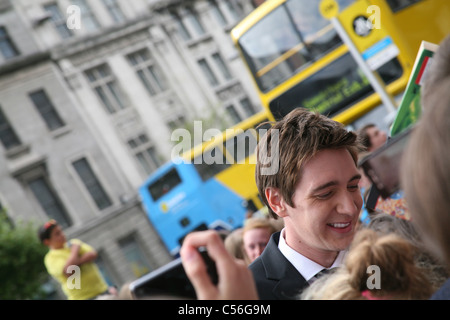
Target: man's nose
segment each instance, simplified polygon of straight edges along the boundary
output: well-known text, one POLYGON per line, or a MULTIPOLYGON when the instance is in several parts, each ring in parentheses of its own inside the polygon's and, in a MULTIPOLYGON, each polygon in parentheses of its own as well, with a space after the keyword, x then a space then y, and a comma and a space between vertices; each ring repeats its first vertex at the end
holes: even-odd
MULTIPOLYGON (((337 208, 337 212, 344 214, 351 214, 351 215, 355 214, 359 214, 360 208, 358 208, 358 205, 354 194, 349 192, 345 192, 341 197, 339 197, 337 208)), ((360 194, 358 190, 358 194, 360 197, 360 194)))

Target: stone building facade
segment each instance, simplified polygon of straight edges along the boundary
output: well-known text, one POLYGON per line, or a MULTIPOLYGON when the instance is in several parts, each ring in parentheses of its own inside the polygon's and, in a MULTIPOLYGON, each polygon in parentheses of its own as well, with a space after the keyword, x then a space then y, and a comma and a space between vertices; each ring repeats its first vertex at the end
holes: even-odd
POLYGON ((0 0, 0 202, 10 220, 40 223, 54 217, 64 226, 67 236, 80 238, 99 250, 99 265, 110 283, 120 286, 172 260, 149 221, 141 205, 137 189, 154 170, 170 159, 172 147, 171 134, 174 129, 188 126, 195 120, 203 120, 211 126, 222 129, 232 125, 260 110, 261 106, 251 80, 234 47, 229 34, 230 29, 256 6, 251 0, 56 0, 0 0))

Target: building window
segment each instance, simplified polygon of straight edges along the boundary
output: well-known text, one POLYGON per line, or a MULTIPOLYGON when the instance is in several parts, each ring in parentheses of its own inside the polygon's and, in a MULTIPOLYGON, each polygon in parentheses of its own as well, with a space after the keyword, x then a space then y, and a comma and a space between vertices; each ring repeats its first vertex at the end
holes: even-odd
POLYGON ((164 91, 168 89, 165 78, 161 70, 152 58, 149 51, 146 49, 144 49, 128 55, 127 57, 130 63, 133 67, 138 75, 138 76, 148 91, 152 96, 164 91))
POLYGON ((2 109, 0 109, 0 139, 5 149, 10 149, 17 146, 21 145, 21 143, 18 137, 10 124, 8 120, 5 116, 2 109))
POLYGON ((199 18, 197 13, 193 8, 189 7, 188 7, 182 12, 182 16, 186 16, 185 17, 186 20, 198 36, 204 35, 206 32, 199 18))
POLYGON ((135 138, 128 140, 128 144, 135 156, 137 160, 148 175, 155 170, 162 164, 158 157, 156 149, 152 142, 149 139, 146 134, 141 134, 135 138))
POLYGON ((231 80, 232 78, 232 76, 228 68, 223 59, 219 53, 215 53, 212 55, 213 61, 214 61, 221 72, 223 76, 226 80, 231 80))
POLYGON ((233 18, 235 22, 240 20, 244 15, 244 11, 240 3, 234 1, 226 0, 225 2, 224 0, 225 6, 226 6, 228 11, 233 18))
POLYGON ((239 100, 240 104, 246 115, 248 117, 252 116, 256 111, 249 98, 245 97, 245 98, 239 100))
POLYGON ((237 111, 233 105, 229 105, 226 107, 226 111, 231 120, 233 124, 236 124, 242 121, 242 119, 237 111))
POLYGON ((63 229, 71 225, 71 222, 68 217, 67 213, 57 195, 53 190, 47 178, 43 177, 39 177, 39 178, 29 181, 28 184, 30 188, 48 217, 56 220, 60 224, 63 229))
POLYGON ((53 24, 60 36, 64 39, 72 37, 73 35, 72 30, 68 29, 66 19, 61 12, 61 11, 55 2, 50 4, 44 5, 44 9, 51 15, 51 20, 53 24))
POLYGON ((34 104, 44 120, 49 130, 54 130, 59 128, 65 125, 61 119, 47 95, 44 90, 39 90, 29 95, 34 104))
POLYGON ((219 25, 223 27, 227 25, 228 23, 226 18, 217 2, 217 0, 208 0, 211 10, 212 13, 216 20, 218 21, 219 25))
POLYGON ((186 120, 184 116, 180 115, 177 116, 169 121, 168 122, 167 124, 169 128, 173 131, 180 128, 185 128, 186 126, 186 120))
POLYGON ((111 264, 105 262, 109 260, 108 259, 104 259, 105 253, 103 252, 99 252, 96 260, 95 261, 98 267, 106 282, 109 286, 113 286, 118 284, 114 280, 114 278, 110 269, 111 264))
POLYGON ((89 31, 95 31, 99 29, 100 25, 97 20, 94 14, 89 6, 86 2, 86 0, 72 0, 72 3, 80 8, 80 12, 82 21, 82 27, 87 29, 89 31))
POLYGON ((182 39, 186 41, 192 40, 193 36, 201 36, 205 34, 206 30, 202 24, 196 11, 191 7, 184 7, 186 8, 181 8, 179 12, 171 11, 171 15, 177 25, 178 32, 182 39))
POLYGON ((207 78, 209 82, 212 86, 218 86, 221 81, 228 81, 233 78, 231 73, 225 62, 222 57, 219 53, 214 53, 211 57, 213 62, 212 67, 208 62, 208 58, 203 58, 197 61, 204 74, 207 78), (213 70, 213 68, 218 72, 216 74, 213 70))
POLYGON ((103 0, 103 4, 104 3, 114 22, 119 23, 124 22, 126 19, 124 14, 119 5, 117 0, 103 0))
POLYGON ((203 58, 199 60, 198 63, 202 71, 212 86, 218 86, 219 84, 219 82, 216 76, 213 72, 211 68, 206 59, 203 58))
POLYGON ((184 41, 187 41, 192 39, 192 37, 185 25, 179 14, 175 12, 171 12, 171 15, 176 24, 177 29, 178 33, 184 41))
POLYGON ((112 74, 110 68, 105 64, 104 64, 95 68, 87 70, 85 73, 91 84, 91 86, 106 108, 108 112, 112 114, 118 111, 118 110, 125 109, 124 99, 121 91, 118 86, 115 78, 112 74))
POLYGON ((113 204, 95 175, 91 167, 86 159, 83 158, 74 162, 73 161, 73 166, 78 174, 83 183, 95 202, 99 210, 105 209, 113 204))
POLYGON ((19 55, 19 52, 10 38, 5 27, 0 27, 0 51, 5 59, 7 59, 15 57, 19 55))
POLYGON ((136 278, 138 278, 146 274, 152 270, 142 251, 134 236, 132 235, 120 240, 119 241, 119 245, 124 255, 126 260, 130 266, 133 273, 136 278))

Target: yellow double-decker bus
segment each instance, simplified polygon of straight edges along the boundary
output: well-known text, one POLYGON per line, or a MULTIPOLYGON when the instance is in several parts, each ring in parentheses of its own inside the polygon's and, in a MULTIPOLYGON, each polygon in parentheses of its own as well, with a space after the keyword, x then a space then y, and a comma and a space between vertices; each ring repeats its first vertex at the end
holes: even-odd
MULTIPOLYGON (((251 74, 263 105, 271 113, 271 120, 276 120, 281 118, 294 108, 301 107, 317 110, 347 125, 352 123, 381 104, 381 100, 329 20, 323 17, 319 8, 321 0, 267 0, 240 22, 231 32, 231 36, 251 74)), ((375 73, 380 77, 386 90, 391 97, 401 97, 409 78, 419 46, 422 40, 438 44, 450 31, 450 1, 440 0, 334 0, 339 9, 337 17, 375 73)))

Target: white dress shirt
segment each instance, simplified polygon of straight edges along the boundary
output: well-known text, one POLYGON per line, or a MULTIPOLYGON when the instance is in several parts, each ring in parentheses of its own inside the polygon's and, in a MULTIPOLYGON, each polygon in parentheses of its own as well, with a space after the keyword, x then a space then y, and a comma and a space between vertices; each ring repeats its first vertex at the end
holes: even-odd
POLYGON ((281 252, 286 258, 297 270, 304 278, 308 283, 312 283, 316 279, 315 275, 324 269, 331 269, 337 267, 341 265, 346 254, 347 250, 340 251, 337 257, 334 262, 330 268, 325 268, 319 264, 309 259, 296 251, 287 245, 285 238, 285 230, 283 227, 279 240, 278 247, 281 252))

